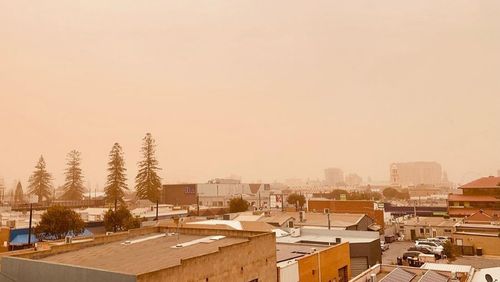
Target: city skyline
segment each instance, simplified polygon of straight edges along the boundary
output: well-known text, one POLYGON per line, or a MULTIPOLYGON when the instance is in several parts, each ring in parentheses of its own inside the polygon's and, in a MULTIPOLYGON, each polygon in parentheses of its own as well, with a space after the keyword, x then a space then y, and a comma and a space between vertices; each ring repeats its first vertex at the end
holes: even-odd
POLYGON ((108 153, 115 141, 124 148, 129 180, 135 177, 141 139, 147 131, 157 139, 161 176, 166 182, 199 182, 232 174, 242 175, 245 180, 269 182, 291 178, 322 178, 324 168, 335 167, 377 180, 387 180, 389 163, 424 160, 440 162, 453 182, 464 183, 479 176, 495 175, 500 165, 500 94, 500 82, 497 78, 500 68, 500 40, 490 34, 500 34, 499 3, 495 1, 473 2, 460 1, 447 6, 433 1, 415 2, 389 1, 372 6, 353 2, 341 3, 322 1, 315 5, 277 1, 263 3, 253 2, 236 4, 228 2, 206 3, 187 1, 181 5, 157 2, 144 5, 131 1, 113 1, 106 3, 69 3, 62 1, 31 3, 3 1, 0 7, 0 100, 2 107, 0 114, 0 175, 8 185, 16 178, 26 182, 42 153, 57 184, 62 182, 66 154, 73 149, 81 151, 85 183, 104 185, 108 153))

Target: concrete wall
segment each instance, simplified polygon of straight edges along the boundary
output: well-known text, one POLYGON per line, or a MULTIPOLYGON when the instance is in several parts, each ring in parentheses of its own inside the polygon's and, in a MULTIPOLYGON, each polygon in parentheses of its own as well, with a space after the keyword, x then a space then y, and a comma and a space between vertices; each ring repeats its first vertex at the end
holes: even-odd
MULTIPOLYGON (((276 281, 277 277, 276 258, 276 246, 274 233, 265 233, 249 237, 249 241, 225 247, 220 248, 219 252, 180 261, 182 265, 162 270, 138 275, 137 281, 143 282, 164 281, 208 281, 216 281, 247 282, 257 278, 260 281, 276 281)), ((218 234, 223 235, 219 229, 218 234)), ((197 230, 191 230, 193 233, 197 230)))
POLYGON ((57 264, 42 261, 11 257, 4 257, 2 261, 2 276, 5 282, 9 280, 19 282, 30 282, 34 281, 41 282, 111 282, 135 282, 137 278, 133 275, 111 272, 88 268, 83 268, 69 265, 57 264))
POLYGON ((434 236, 433 235, 433 231, 436 231, 436 236, 444 236, 451 237, 455 229, 454 227, 446 226, 447 227, 437 226, 431 226, 431 227, 423 225, 404 225, 404 232, 403 232, 405 241, 406 240, 411 240, 411 230, 415 230, 416 237, 419 238, 423 238, 436 237, 434 236), (420 233, 422 227, 424 232, 425 233, 420 233), (452 232, 447 232, 445 231, 449 230, 452 232), (429 232, 427 234, 427 228, 429 232))
POLYGON ((301 282, 333 281, 339 281, 339 269, 346 267, 349 280, 351 276, 350 271, 350 260, 349 243, 343 243, 331 247, 325 250, 304 257, 298 260, 299 268, 299 277, 301 282))

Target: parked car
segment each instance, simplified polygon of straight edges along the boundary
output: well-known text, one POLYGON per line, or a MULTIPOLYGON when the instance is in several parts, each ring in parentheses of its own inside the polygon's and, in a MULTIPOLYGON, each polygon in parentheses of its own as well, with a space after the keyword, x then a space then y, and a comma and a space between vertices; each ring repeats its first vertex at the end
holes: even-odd
POLYGON ((422 252, 418 251, 408 251, 404 253, 403 254, 403 260, 407 260, 410 257, 414 259, 417 259, 420 254, 422 254, 422 252))
POLYGON ((389 244, 387 244, 383 241, 381 241, 380 244, 382 252, 388 250, 389 248, 389 244))
POLYGON ((446 236, 437 236, 436 239, 440 240, 443 244, 451 240, 450 239, 450 238, 446 236))
POLYGON ((426 238, 425 241, 437 243, 439 245, 443 245, 445 241, 442 240, 436 237, 437 238, 426 238))
POLYGON ((415 247, 417 246, 411 247, 407 250, 410 251, 418 251, 423 253, 424 254, 430 254, 434 255, 435 259, 441 259, 442 255, 440 254, 435 254, 430 246, 428 246, 422 245, 422 246, 415 247))
POLYGON ((443 246, 437 243, 423 240, 417 240, 415 243, 415 247, 423 246, 427 246, 431 247, 433 253, 441 256, 444 250, 443 246))

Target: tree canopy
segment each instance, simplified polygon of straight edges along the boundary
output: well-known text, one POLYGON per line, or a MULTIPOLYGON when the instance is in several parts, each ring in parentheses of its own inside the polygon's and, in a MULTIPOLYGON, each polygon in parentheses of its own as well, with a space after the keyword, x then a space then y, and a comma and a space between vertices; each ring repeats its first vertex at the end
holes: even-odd
POLYGON ((141 199, 147 199, 153 202, 155 202, 159 200, 161 185, 161 179, 159 175, 158 176, 158 171, 161 170, 158 165, 158 162, 155 156, 155 141, 150 133, 147 133, 143 140, 143 145, 141 150, 143 158, 138 164, 139 168, 138 173, 136 177, 136 187, 137 197, 141 199))
POLYGON ((42 202, 44 198, 49 201, 51 194, 52 186, 51 182, 52 178, 51 174, 46 170, 46 164, 44 160, 43 156, 40 156, 39 160, 36 166, 35 165, 35 170, 32 174, 29 179, 28 192, 31 195, 36 195, 38 198, 38 203, 42 202))
POLYGON ((106 187, 104 188, 105 194, 105 198, 106 202, 114 204, 115 211, 117 208, 117 203, 123 204, 124 190, 128 190, 126 174, 125 175, 126 170, 123 156, 123 152, 121 147, 117 142, 113 146, 109 155, 108 168, 108 173, 106 187))
POLYGON ((14 202, 17 203, 24 203, 24 194, 21 182, 19 181, 16 187, 14 194, 14 202))
POLYGON ((390 187, 386 188, 385 188, 382 193, 385 198, 390 199, 402 199, 402 200, 410 198, 408 190, 406 189, 400 192, 400 191, 394 188, 390 187))
POLYGON ((126 207, 122 205, 115 211, 110 209, 105 213, 104 218, 104 224, 106 231, 113 231, 115 232, 120 231, 124 231, 135 228, 139 228, 141 224, 141 220, 139 218, 135 218, 126 207))
POLYGON ((65 182, 63 186, 64 193, 62 196, 63 199, 68 200, 82 200, 83 196, 84 189, 83 182, 83 175, 80 166, 81 163, 80 152, 76 150, 73 150, 67 154, 67 167, 65 171, 65 182))
POLYGON ((306 201, 305 198, 305 196, 300 194, 294 193, 293 193, 289 195, 287 199, 287 203, 292 204, 290 205, 295 205, 296 209, 298 210, 298 209, 303 207, 306 201))
POLYGON ((63 239, 65 236, 70 235, 76 236, 84 231, 84 222, 81 218, 78 213, 66 207, 58 206, 52 206, 47 209, 45 213, 42 214, 40 223, 35 227, 35 234, 38 238, 42 240, 63 239))
POLYGON ((233 198, 232 200, 231 198, 229 205, 229 209, 231 213, 239 212, 243 212, 248 210, 249 206, 249 202, 241 198, 233 198))

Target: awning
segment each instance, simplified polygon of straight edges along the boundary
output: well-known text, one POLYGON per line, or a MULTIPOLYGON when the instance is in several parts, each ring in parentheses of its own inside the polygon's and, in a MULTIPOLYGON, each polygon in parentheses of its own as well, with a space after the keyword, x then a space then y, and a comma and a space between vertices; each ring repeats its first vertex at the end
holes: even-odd
MULTIPOLYGON (((17 246, 27 245, 28 243, 28 234, 17 234, 9 243, 10 245, 17 246)), ((38 240, 34 234, 31 234, 31 243, 35 243, 39 241, 38 240)))

